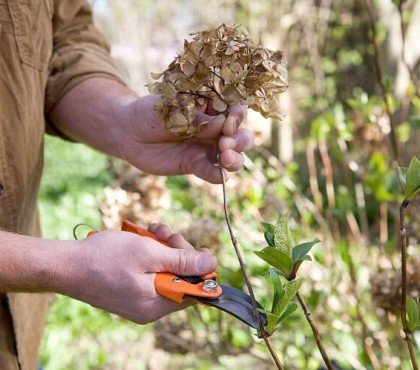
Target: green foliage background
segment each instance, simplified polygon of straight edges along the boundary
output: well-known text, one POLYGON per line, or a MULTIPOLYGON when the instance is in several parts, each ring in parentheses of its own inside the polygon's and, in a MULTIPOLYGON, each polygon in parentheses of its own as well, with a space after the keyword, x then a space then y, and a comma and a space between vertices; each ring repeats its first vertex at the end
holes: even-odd
MULTIPOLYGON (((375 2, 377 40, 379 44, 386 92, 384 97, 376 80, 374 50, 364 1, 293 1, 285 0, 237 1, 131 0, 122 2, 99 0, 93 2, 98 24, 113 46, 113 54, 135 90, 142 94, 150 72, 163 71, 188 33, 209 25, 240 22, 248 28, 252 37, 268 47, 284 49, 288 54, 290 78, 288 120, 281 125, 292 127, 293 139, 283 138, 281 126, 273 125, 270 139, 258 150, 249 153, 246 169, 234 179, 229 191, 232 215, 259 300, 266 309, 272 304, 272 290, 267 265, 253 253, 266 247, 259 221, 273 222, 279 213, 290 214, 292 234, 297 244, 318 238, 323 241, 311 250, 312 263, 304 263, 299 273, 305 280, 300 291, 319 326, 328 354, 344 369, 410 369, 397 315, 398 293, 392 294, 399 272, 398 225, 398 204, 402 201, 389 140, 389 124, 383 98, 389 103, 403 163, 406 167, 419 148, 420 100, 413 81, 407 81, 402 90, 398 88, 401 57, 396 58, 389 39, 399 32, 399 22, 387 23, 387 18, 396 20, 399 15, 392 1, 375 2), (286 160, 281 154, 286 146, 293 154, 286 160), (388 295, 381 290, 381 286, 391 289, 388 295)), ((272 369, 264 348, 242 324, 211 309, 190 309, 158 324, 141 327, 66 297, 57 296, 50 312, 41 352, 41 360, 46 370, 77 369, 272 369), (188 338, 188 352, 181 345, 188 338), (174 350, 168 347, 174 342, 179 344, 174 350)), ((40 207, 44 237, 71 239, 73 226, 80 221, 101 227, 100 207, 104 187, 116 185, 106 157, 82 145, 46 137, 45 169, 40 197, 40 207)), ((189 223, 207 215, 223 226, 220 199, 211 194, 212 188, 178 176, 165 180, 172 204, 161 219, 176 228, 179 219, 189 223)), ((322 361, 302 312, 298 309, 284 321, 272 340, 287 369, 319 369, 322 361)), ((226 232, 222 227, 217 253, 222 261, 218 274, 224 283, 244 289, 243 281, 226 232)), ((418 202, 407 215, 410 271, 416 268, 418 218, 414 217, 418 202)), ((405 28, 413 16, 416 2, 408 0, 405 4, 405 28)))

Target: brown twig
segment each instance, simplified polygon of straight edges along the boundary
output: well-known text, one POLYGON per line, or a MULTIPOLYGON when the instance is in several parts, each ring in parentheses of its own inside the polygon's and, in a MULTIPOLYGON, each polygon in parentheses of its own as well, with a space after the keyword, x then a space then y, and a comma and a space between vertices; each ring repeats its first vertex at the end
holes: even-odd
POLYGON ((405 52, 406 40, 405 33, 406 31, 404 25, 404 18, 403 20, 404 11, 403 6, 406 0, 399 0, 397 5, 397 9, 399 13, 401 34, 402 46, 401 59, 409 74, 410 78, 413 83, 415 89, 415 93, 417 97, 420 97, 419 82, 415 75, 413 69, 409 64, 405 56, 405 52))
POLYGON ((328 370, 334 370, 334 368, 322 343, 320 334, 312 318, 311 314, 299 292, 297 292, 296 296, 298 300, 308 322, 311 328, 318 348, 320 352, 326 366, 328 370))
POLYGON ((406 341, 410 357, 411 362, 414 370, 419 370, 414 350, 412 335, 412 333, 408 326, 406 315, 407 284, 407 269, 406 265, 407 261, 407 234, 405 224, 405 211, 411 202, 405 198, 400 207, 400 232, 401 254, 401 265, 402 281, 401 304, 401 318, 406 341))
POLYGON ((376 27, 376 21, 371 0, 364 0, 365 6, 367 10, 370 28, 372 33, 372 42, 374 49, 375 66, 376 74, 376 78, 381 90, 381 96, 383 100, 390 125, 390 140, 395 162, 397 162, 396 164, 400 165, 401 159, 398 146, 398 142, 396 133, 395 128, 395 124, 394 120, 392 116, 389 100, 387 97, 387 90, 383 81, 383 71, 379 53, 379 47, 377 38, 376 27))
POLYGON ((274 349, 265 330, 257 305, 255 297, 246 266, 243 259, 241 250, 236 237, 235 237, 229 218, 229 213, 227 203, 225 176, 221 162, 221 160, 219 157, 219 166, 222 179, 223 198, 223 202, 224 212, 226 222, 229 232, 232 244, 235 250, 245 282, 247 286, 250 296, 252 303, 253 309, 258 321, 259 326, 259 330, 264 341, 276 365, 279 370, 284 370, 283 366, 274 349))

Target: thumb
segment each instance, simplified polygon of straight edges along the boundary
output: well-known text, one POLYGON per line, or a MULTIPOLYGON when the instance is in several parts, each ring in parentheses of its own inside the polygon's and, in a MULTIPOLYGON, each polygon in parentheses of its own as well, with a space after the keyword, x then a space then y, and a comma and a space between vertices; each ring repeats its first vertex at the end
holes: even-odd
POLYGON ((210 273, 216 270, 217 264, 217 258, 209 253, 188 250, 165 248, 159 255, 158 267, 160 271, 169 272, 180 276, 203 275, 210 273))

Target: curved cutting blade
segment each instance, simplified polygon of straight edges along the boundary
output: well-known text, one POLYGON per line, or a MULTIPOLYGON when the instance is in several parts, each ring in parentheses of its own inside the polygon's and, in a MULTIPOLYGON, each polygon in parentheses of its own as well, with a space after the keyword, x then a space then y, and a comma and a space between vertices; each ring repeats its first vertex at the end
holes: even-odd
MULTIPOLYGON (((253 308, 251 297, 244 292, 238 289, 223 285, 220 285, 223 291, 220 297, 216 298, 201 298, 193 297, 202 304, 217 308, 235 317, 251 327, 255 329, 259 329, 259 324, 253 308)), ((259 312, 264 326, 267 324, 267 316, 263 313, 259 312)), ((263 307, 257 302, 258 309, 263 307)))

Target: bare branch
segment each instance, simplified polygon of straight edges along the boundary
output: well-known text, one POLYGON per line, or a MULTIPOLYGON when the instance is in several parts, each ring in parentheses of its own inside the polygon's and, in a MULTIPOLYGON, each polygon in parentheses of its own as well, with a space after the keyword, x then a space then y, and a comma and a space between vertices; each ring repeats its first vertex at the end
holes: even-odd
POLYGON ((257 318, 259 326, 259 330, 264 341, 276 365, 279 370, 283 370, 284 368, 273 347, 264 328, 260 313, 258 310, 256 301, 251 282, 250 281, 248 272, 245 263, 243 259, 241 250, 236 237, 234 234, 229 218, 229 213, 228 209, 226 192, 225 175, 223 171, 223 167, 219 155, 219 166, 222 179, 224 213, 226 222, 229 232, 231 238, 232 244, 234 248, 241 268, 242 273, 250 295, 254 312, 257 318))
POLYGON ((400 207, 400 232, 401 254, 401 267, 402 281, 401 304, 401 318, 406 341, 410 357, 411 362, 414 370, 419 370, 414 350, 413 340, 411 331, 408 326, 406 315, 407 286, 407 234, 405 226, 405 211, 411 202, 405 198, 400 207))
POLYGON ((299 302, 307 320, 311 328, 317 345, 326 366, 328 370, 334 370, 334 368, 322 343, 320 334, 312 318, 311 314, 299 292, 296 295, 299 302))

